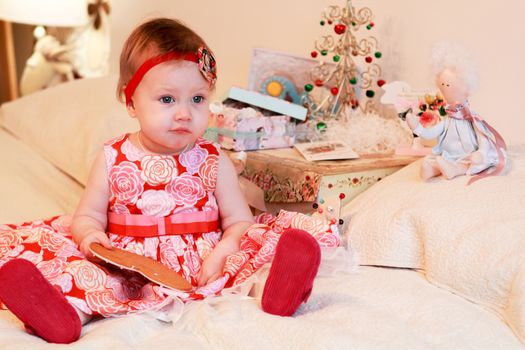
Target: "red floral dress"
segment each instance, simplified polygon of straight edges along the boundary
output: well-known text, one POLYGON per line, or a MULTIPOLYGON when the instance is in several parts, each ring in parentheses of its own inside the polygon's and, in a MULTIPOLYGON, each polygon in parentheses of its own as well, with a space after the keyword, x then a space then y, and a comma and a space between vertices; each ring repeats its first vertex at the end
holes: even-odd
MULTIPOLYGON (((179 273, 195 287, 202 262, 220 240, 222 232, 218 223, 218 207, 214 194, 217 178, 219 146, 200 138, 192 148, 178 155, 150 155, 144 153, 132 144, 127 134, 105 143, 104 150, 111 195, 108 208, 108 236, 113 246, 155 259, 179 273), (135 235, 145 227, 149 228, 146 235, 135 235)), ((271 260, 281 233, 288 228, 299 228, 310 232, 318 241, 321 246, 334 247, 339 245, 337 225, 298 213, 282 211, 276 218, 268 214, 260 215, 256 223, 247 230, 241 239, 241 250, 227 258, 222 277, 211 283, 187 293, 167 289, 147 280, 137 273, 94 263, 86 259, 73 241, 70 231, 71 217, 66 215, 47 220, 0 226, 0 266, 13 258, 22 258, 33 262, 46 278, 62 292, 70 303, 87 314, 108 316, 148 310, 163 305, 169 296, 184 301, 201 299, 218 293, 224 288, 242 283, 263 265, 271 260)))

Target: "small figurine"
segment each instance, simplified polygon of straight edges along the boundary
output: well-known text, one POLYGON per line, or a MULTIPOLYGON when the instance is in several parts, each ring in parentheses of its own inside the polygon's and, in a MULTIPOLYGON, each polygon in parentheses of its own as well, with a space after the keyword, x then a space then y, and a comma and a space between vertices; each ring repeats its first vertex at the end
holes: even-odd
POLYGON ((469 184, 488 175, 497 175, 504 169, 506 161, 506 145, 501 135, 476 113, 470 109, 468 98, 476 83, 476 75, 471 61, 461 48, 447 44, 442 44, 433 48, 432 57, 437 87, 444 98, 446 115, 437 124, 427 128, 423 127, 418 117, 412 114, 407 115, 407 123, 415 134, 425 139, 438 139, 437 144, 433 149, 433 154, 426 157, 422 164, 420 174, 422 178, 426 180, 442 174, 445 178, 450 179, 460 175, 475 175, 469 180, 469 184))
POLYGON ((60 43, 54 36, 47 34, 44 28, 39 26, 34 31, 34 35, 36 40, 34 51, 27 61, 20 80, 20 92, 24 96, 57 84, 63 81, 74 80, 74 68, 70 60, 68 48, 60 43))

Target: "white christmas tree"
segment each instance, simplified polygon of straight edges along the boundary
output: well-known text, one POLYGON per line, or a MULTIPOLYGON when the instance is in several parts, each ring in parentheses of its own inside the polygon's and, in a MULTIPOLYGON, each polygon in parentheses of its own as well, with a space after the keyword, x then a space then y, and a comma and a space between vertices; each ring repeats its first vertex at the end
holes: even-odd
POLYGON ((380 88, 385 82, 381 77, 382 71, 377 61, 383 56, 378 47, 378 40, 372 36, 359 39, 353 34, 364 28, 371 31, 374 26, 372 11, 367 7, 357 9, 352 6, 352 0, 346 0, 346 7, 330 6, 323 11, 320 25, 331 27, 334 33, 322 37, 315 42, 315 49, 311 53, 312 58, 321 58, 320 62, 310 73, 311 82, 304 86, 306 93, 303 97, 303 104, 308 110, 308 122, 319 131, 325 129, 327 120, 340 119, 345 115, 347 108, 355 109, 359 108, 364 112, 378 112, 375 99, 376 93, 375 89, 380 88), (355 60, 362 60, 362 64, 358 66, 355 60))

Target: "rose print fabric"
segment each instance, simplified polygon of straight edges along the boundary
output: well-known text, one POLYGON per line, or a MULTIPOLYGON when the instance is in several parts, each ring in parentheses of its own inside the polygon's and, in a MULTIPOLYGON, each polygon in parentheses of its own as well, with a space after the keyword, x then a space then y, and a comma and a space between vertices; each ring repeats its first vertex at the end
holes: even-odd
MULTIPOLYGON (((71 216, 59 216, 47 220, 0 226, 0 266, 14 258, 23 258, 33 262, 46 278, 62 292, 70 303, 87 314, 107 316, 137 312, 151 309, 162 305, 168 297, 175 297, 185 301, 201 299, 218 293, 224 288, 242 283, 263 265, 271 260, 281 233, 288 228, 299 228, 310 232, 318 241, 321 246, 333 247, 339 245, 337 225, 297 213, 283 211, 276 217, 266 214, 258 217, 257 222, 246 231, 241 240, 241 250, 227 258, 222 278, 188 293, 169 290, 150 282, 138 274, 103 264, 97 264, 85 259, 72 239, 70 231, 71 216)), ((108 211, 120 214, 137 214, 161 217, 182 213, 218 210, 214 193, 217 177, 219 149, 217 145, 200 138, 192 148, 178 155, 150 155, 144 153, 132 144, 127 134, 106 143, 104 147, 110 193, 108 211)), ((180 274, 195 287, 202 263, 221 238, 221 231, 151 237, 139 237, 123 236, 108 232, 109 239, 113 246, 155 259, 180 274)))

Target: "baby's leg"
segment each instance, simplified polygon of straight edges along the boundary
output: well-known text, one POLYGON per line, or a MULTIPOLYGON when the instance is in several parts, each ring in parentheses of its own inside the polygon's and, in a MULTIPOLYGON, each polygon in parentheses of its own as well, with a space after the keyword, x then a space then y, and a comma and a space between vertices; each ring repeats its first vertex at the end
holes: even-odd
POLYGON ((12 313, 24 323, 28 331, 52 343, 70 343, 75 341, 80 337, 81 327, 81 321, 75 310, 68 302, 64 295, 51 285, 33 263, 23 259, 13 259, 3 265, 0 269, 0 299, 12 313))
POLYGON ((427 180, 441 174, 441 171, 438 165, 434 156, 430 157, 427 157, 424 159, 420 169, 420 176, 423 180, 427 180))
POLYGON ((453 178, 461 175, 465 175, 468 168, 464 162, 453 162, 449 161, 442 157, 436 157, 436 161, 442 174, 448 179, 452 179, 453 178))
POLYGON ((79 318, 82 326, 88 323, 93 317, 94 316, 85 313, 76 307, 74 305, 73 307, 79 318))
POLYGON ((269 274, 266 282, 264 288, 261 302, 263 310, 268 313, 283 316, 291 316, 296 310, 302 302, 306 302, 309 297, 313 287, 313 282, 318 270, 321 256, 320 247, 314 237, 304 230, 294 229, 288 229, 281 236, 277 245, 275 254, 269 274))

